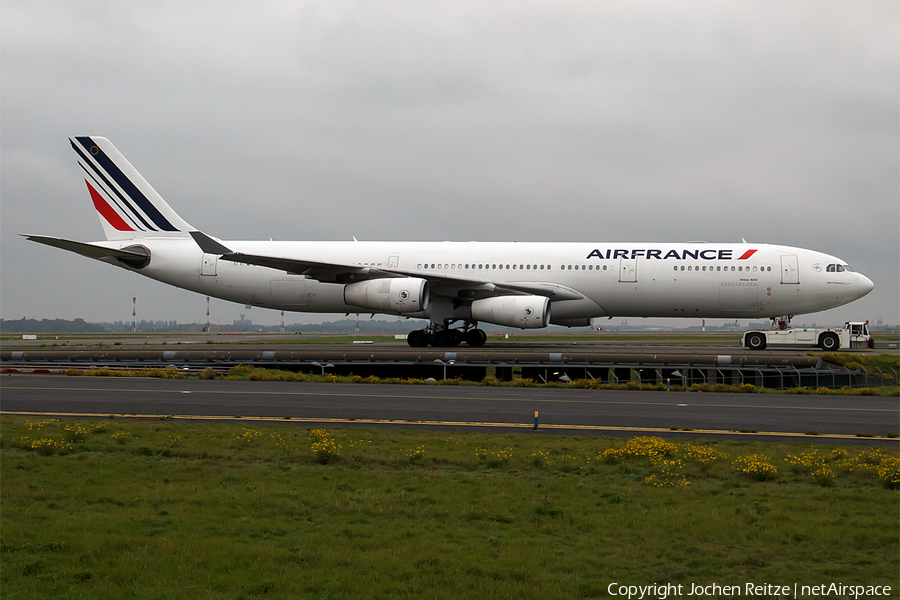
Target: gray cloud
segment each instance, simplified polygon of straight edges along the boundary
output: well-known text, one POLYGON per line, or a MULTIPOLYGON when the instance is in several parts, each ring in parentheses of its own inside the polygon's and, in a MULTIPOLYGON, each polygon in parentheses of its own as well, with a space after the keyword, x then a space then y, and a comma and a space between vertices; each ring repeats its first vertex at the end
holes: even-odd
MULTIPOLYGON (((3 5, 0 178, 0 311, 4 318, 45 317, 125 319, 133 294, 145 298, 145 317, 191 320, 206 311, 203 299, 85 259, 26 242, 16 233, 42 233, 88 240, 103 237, 65 137, 84 134, 107 136, 190 223, 223 238, 493 240, 748 240, 810 247, 840 256, 876 281, 876 291, 856 303, 809 319, 877 318, 900 322, 900 9, 895 2, 838 3, 584 2, 452 3, 446 6, 407 2, 176 2, 140 3, 10 0, 3 5)), ((245 309, 222 302, 215 308, 226 322, 245 309)), ((276 322, 275 312, 254 310, 254 321, 276 322)))

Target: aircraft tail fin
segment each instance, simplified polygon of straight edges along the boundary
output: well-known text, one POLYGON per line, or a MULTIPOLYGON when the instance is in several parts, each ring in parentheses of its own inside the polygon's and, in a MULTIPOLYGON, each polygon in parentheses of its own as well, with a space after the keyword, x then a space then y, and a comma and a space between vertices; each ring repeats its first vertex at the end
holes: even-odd
POLYGON ((78 156, 78 162, 85 174, 85 181, 105 234, 108 240, 124 240, 148 237, 184 237, 195 229, 179 216, 125 158, 107 138, 93 136, 69 137, 70 144, 78 156))

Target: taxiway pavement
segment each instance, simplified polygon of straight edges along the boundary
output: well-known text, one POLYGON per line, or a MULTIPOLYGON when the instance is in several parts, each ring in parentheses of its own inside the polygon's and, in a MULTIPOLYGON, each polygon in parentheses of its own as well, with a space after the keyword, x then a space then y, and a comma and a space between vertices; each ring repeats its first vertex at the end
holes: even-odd
POLYGON ((772 440, 847 442, 896 445, 899 441, 882 436, 900 432, 900 406, 895 398, 855 396, 696 393, 467 386, 346 384, 86 377, 10 374, 0 377, 0 413, 9 414, 76 416, 125 416, 292 421, 304 424, 351 425, 424 428, 477 429, 496 431, 533 430, 535 410, 539 415, 538 433, 596 435, 663 435, 733 437, 772 440), (856 437, 861 433, 880 437, 856 437))

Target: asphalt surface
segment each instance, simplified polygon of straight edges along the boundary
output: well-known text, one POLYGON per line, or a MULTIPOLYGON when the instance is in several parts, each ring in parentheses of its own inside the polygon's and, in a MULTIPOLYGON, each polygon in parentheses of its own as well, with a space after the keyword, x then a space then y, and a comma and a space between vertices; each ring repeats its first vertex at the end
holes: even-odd
POLYGON ((853 396, 820 396, 655 392, 600 390, 304 383, 117 378, 13 374, 0 376, 0 413, 67 416, 107 415, 183 419, 226 419, 292 421, 305 425, 315 424, 533 432, 535 411, 539 412, 537 433, 593 435, 652 435, 833 442, 898 445, 898 439, 883 438, 890 433, 900 433, 900 404, 896 398, 853 396), (882 437, 857 437, 858 432, 882 437), (812 431, 822 432, 815 436, 806 434, 812 431))

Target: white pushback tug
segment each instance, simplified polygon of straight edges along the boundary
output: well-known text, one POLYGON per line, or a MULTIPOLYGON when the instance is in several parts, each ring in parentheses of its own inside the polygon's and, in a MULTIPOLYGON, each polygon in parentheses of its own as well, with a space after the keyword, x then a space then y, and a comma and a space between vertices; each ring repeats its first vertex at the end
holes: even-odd
POLYGON ((867 348, 874 348, 874 339, 869 333, 868 321, 862 322, 846 322, 843 328, 828 329, 816 328, 791 328, 786 321, 779 321, 778 328, 767 330, 752 330, 744 333, 742 345, 747 348, 754 350, 762 350, 770 346, 818 347, 825 351, 835 351, 840 349, 867 348))

